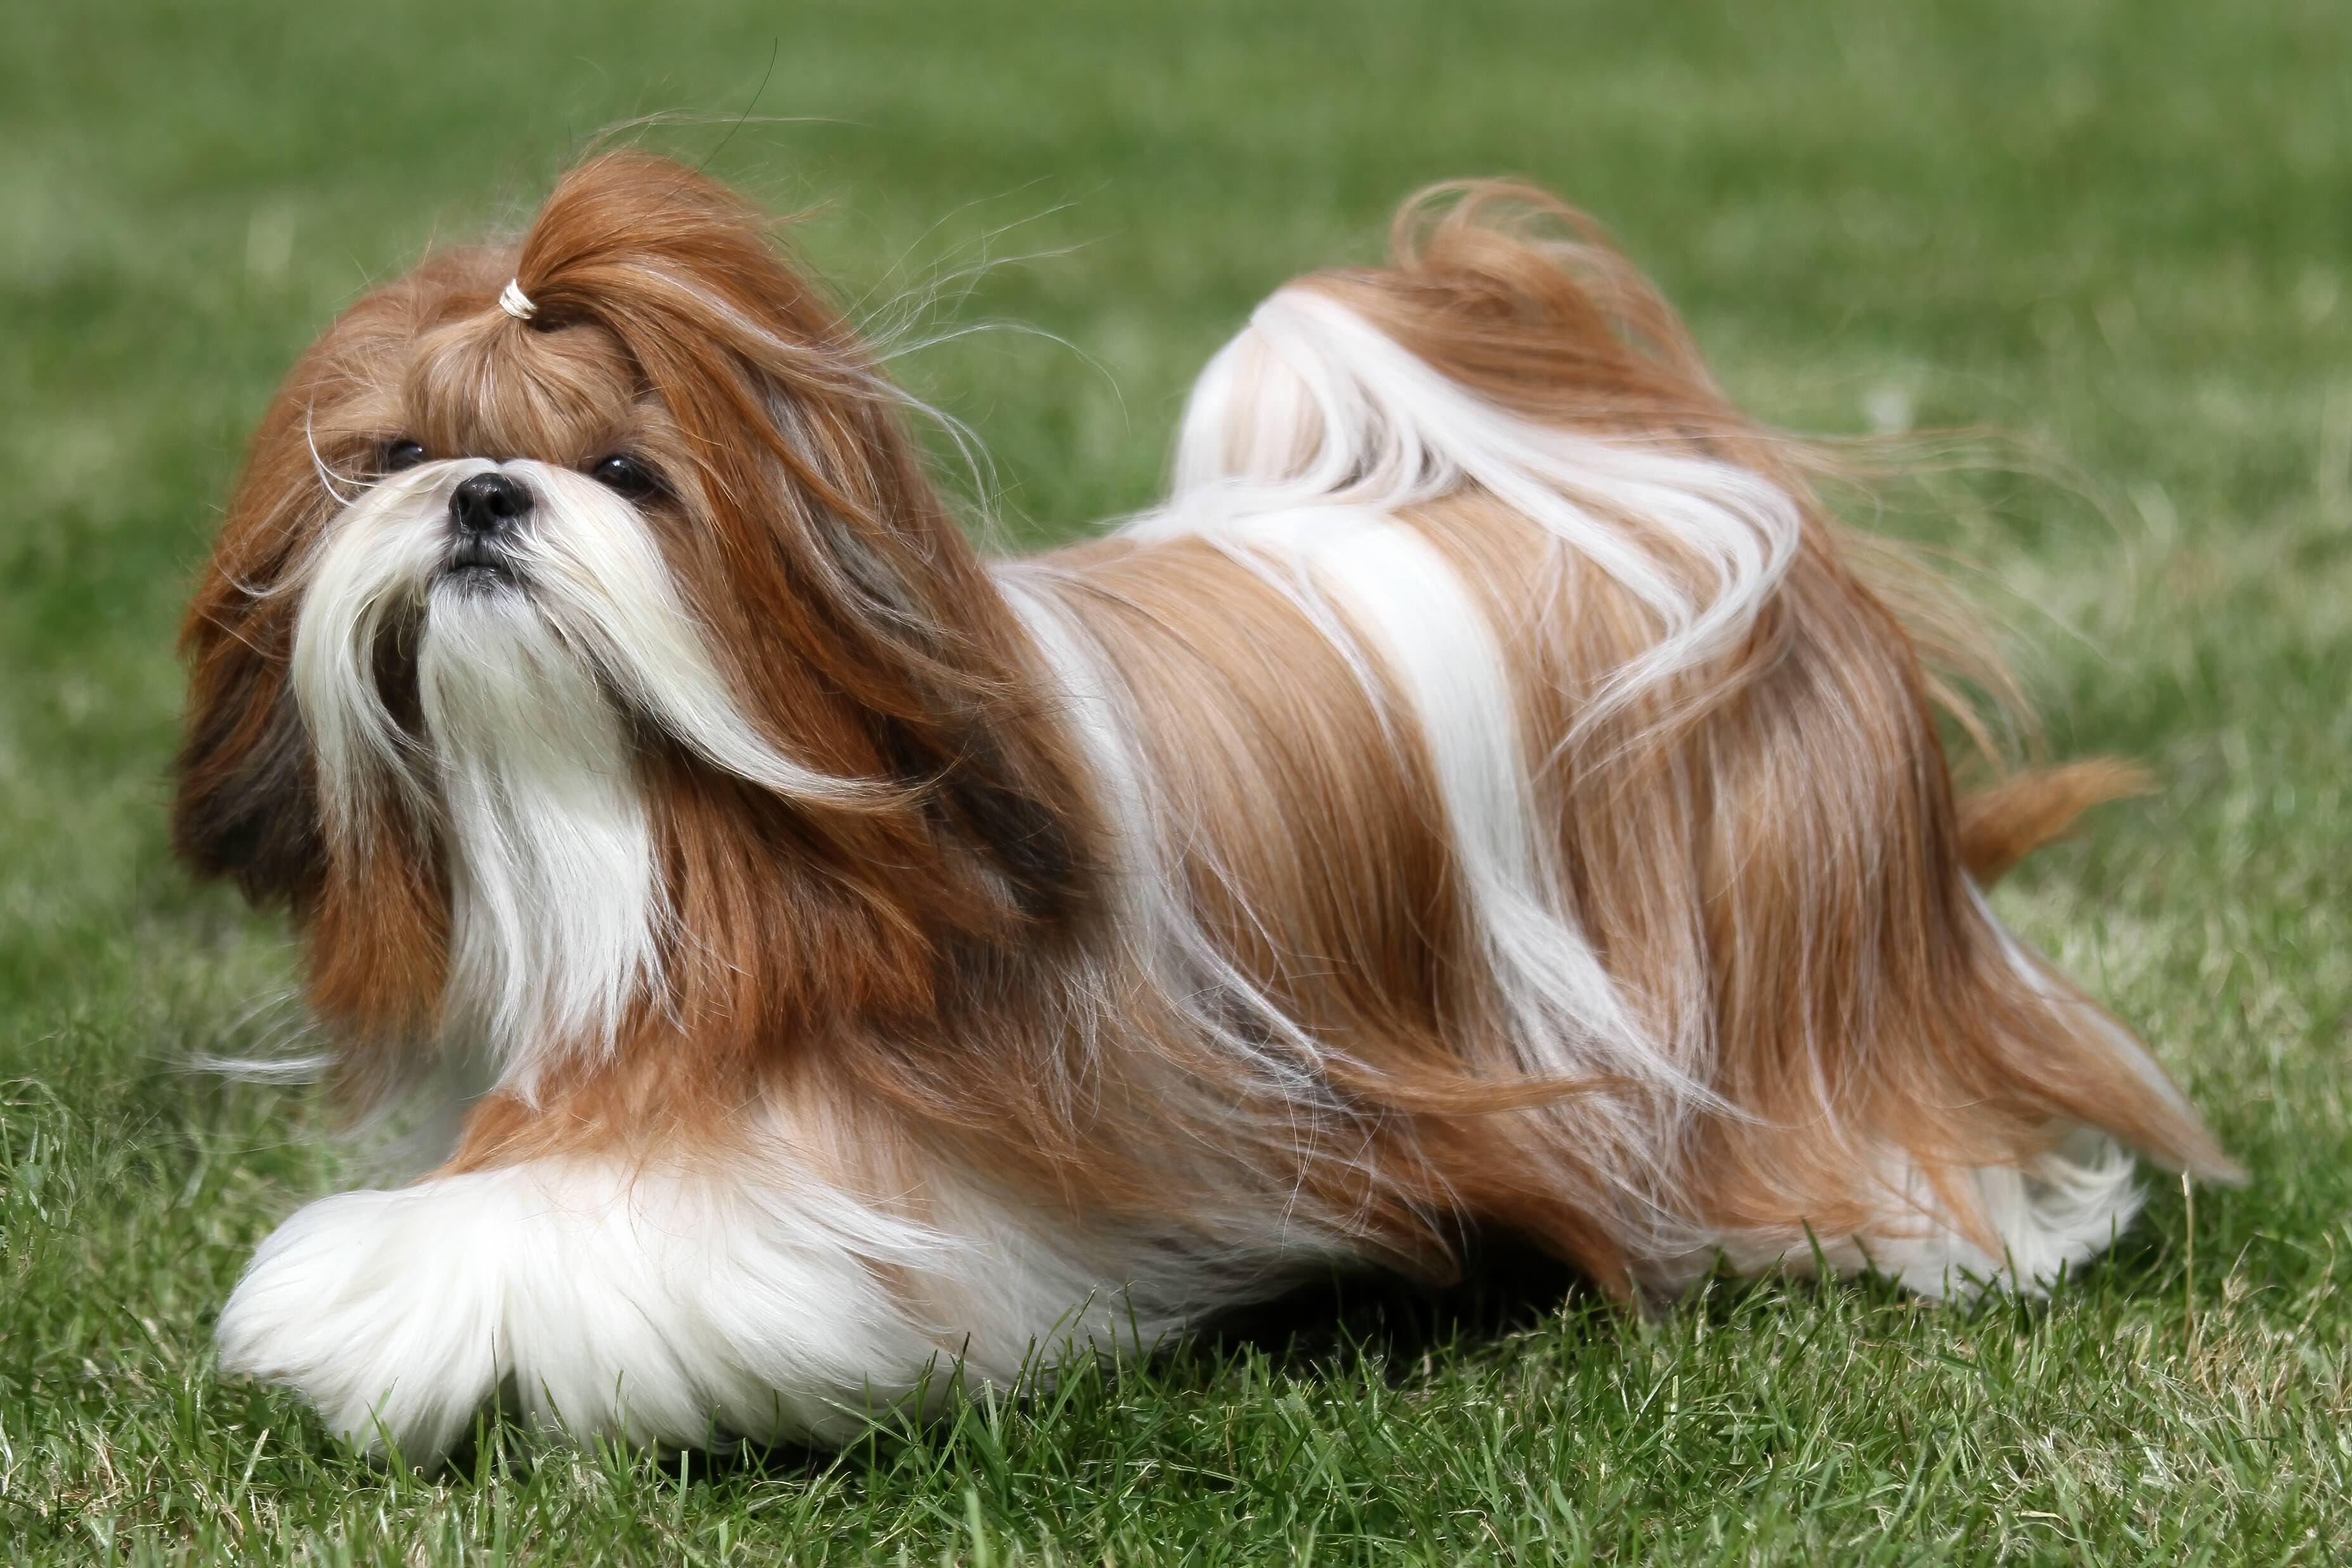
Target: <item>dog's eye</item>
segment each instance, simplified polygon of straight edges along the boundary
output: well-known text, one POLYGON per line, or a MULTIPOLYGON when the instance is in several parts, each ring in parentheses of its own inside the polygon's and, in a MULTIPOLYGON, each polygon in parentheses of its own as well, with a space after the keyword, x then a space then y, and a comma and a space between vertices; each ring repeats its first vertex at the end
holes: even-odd
POLYGON ((658 477, 649 467, 626 456, 613 454, 597 462, 591 470, 593 479, 621 495, 635 500, 652 495, 659 489, 658 477))
POLYGON ((404 438, 390 442, 383 452, 383 469, 389 474, 415 468, 427 460, 428 455, 423 445, 412 439, 404 438))

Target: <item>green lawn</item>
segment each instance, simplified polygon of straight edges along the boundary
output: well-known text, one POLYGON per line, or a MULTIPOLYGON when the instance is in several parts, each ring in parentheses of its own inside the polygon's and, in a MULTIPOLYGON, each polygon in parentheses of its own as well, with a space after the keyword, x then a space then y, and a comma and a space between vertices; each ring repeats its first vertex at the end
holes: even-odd
POLYGON ((1541 0, 1342 5, 1026 4, 382 0, 373 6, 16 0, 0 21, 0 1556, 22 1562, 1531 1561, 2340 1562, 2352 1547, 2352 1116, 2345 1082, 2352 994, 2352 10, 2340 0, 1651 5, 1541 0), (2046 1308, 1932 1310, 1876 1288, 1725 1287, 1653 1324, 1620 1319, 1518 1258, 1443 1297, 1360 1282, 1153 1362, 833 1455, 696 1461, 551 1451, 499 1432, 464 1475, 426 1481, 349 1460, 289 1398, 213 1379, 209 1324, 253 1243, 299 1201, 365 1176, 306 1092, 215 1082, 187 1058, 280 1042, 298 1027, 286 935, 170 863, 162 813, 180 693, 170 639, 247 429, 288 361, 338 306, 444 235, 515 221, 596 127, 677 108, 712 117, 647 134, 812 218, 806 247, 870 313, 929 296, 929 325, 1031 324, 909 352, 901 373, 975 426, 997 464, 995 505, 1020 537, 1042 540, 1150 498, 1188 377, 1256 296, 1295 269, 1372 254, 1391 204, 1431 178, 1508 170, 1537 177, 1601 215, 1684 307, 1727 382, 1765 417, 1813 430, 1985 423, 2024 436, 2052 478, 1939 481, 1888 525, 1951 550, 2006 626, 2062 750, 2139 757, 2165 784, 2032 865, 1998 896, 2005 912, 2143 1026, 2252 1174, 2242 1191, 2159 1189, 2121 1251, 2046 1308))

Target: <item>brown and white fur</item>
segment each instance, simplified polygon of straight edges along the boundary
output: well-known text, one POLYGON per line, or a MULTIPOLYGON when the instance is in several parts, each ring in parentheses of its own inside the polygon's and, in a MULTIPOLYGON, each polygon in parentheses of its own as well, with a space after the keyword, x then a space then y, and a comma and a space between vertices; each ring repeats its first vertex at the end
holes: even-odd
POLYGON ((2175 1167, 2226 1174, 2227 1162, 2132 1034, 2000 926, 1979 884, 2058 826, 2102 774, 2030 775, 1959 808, 1914 640, 1855 572, 1794 447, 1728 405, 1656 294, 1564 208, 1524 187, 1457 186, 1406 208, 1390 266, 1308 276, 1268 298, 1193 390, 1167 501, 1087 542, 1034 559, 983 562, 926 478, 901 394, 745 204, 684 167, 621 152, 568 174, 518 246, 446 250, 351 308, 299 362, 264 422, 184 630, 193 679, 175 840, 192 866, 292 911, 344 1089, 364 1104, 421 1091, 462 1111, 453 1149, 421 1181, 312 1203, 265 1243, 220 1320, 221 1364, 297 1388, 340 1435, 424 1460, 446 1450, 495 1394, 570 1432, 667 1442, 840 1436, 957 1357, 979 1379, 1169 1329, 1336 1262, 1443 1273, 1465 1226, 1524 1233, 1616 1293, 1674 1290, 1714 1266, 1877 1268, 1929 1295, 2044 1285, 2105 1246, 2136 1208, 2127 1145, 2175 1167), (452 493, 492 473, 529 510, 493 517, 452 493))

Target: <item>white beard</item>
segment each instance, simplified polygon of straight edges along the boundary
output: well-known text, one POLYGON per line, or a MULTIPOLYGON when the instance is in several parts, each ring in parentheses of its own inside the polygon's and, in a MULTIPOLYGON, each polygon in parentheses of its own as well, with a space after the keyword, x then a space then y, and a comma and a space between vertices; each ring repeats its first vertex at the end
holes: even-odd
POLYGON ((667 919, 648 814, 619 717, 591 671, 516 589, 444 584, 432 593, 416 667, 425 732, 436 761, 453 908, 444 1032, 452 1044, 492 1045, 509 1091, 530 1095, 545 1069, 574 1041, 607 1049, 635 1000, 659 984, 659 946, 667 919))

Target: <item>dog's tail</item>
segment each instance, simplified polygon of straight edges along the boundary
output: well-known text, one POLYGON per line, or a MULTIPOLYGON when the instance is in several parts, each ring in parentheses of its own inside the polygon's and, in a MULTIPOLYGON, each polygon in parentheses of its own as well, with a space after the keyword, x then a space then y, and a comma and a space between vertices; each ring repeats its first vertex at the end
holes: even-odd
POLYGON ((2074 763, 2021 773, 1961 797, 1957 805, 1961 855, 1970 875, 1982 887, 1990 888, 2032 852, 2064 835, 2085 811, 2102 804, 2152 793, 2152 779, 2143 769, 2114 759, 2093 759, 2074 763))

